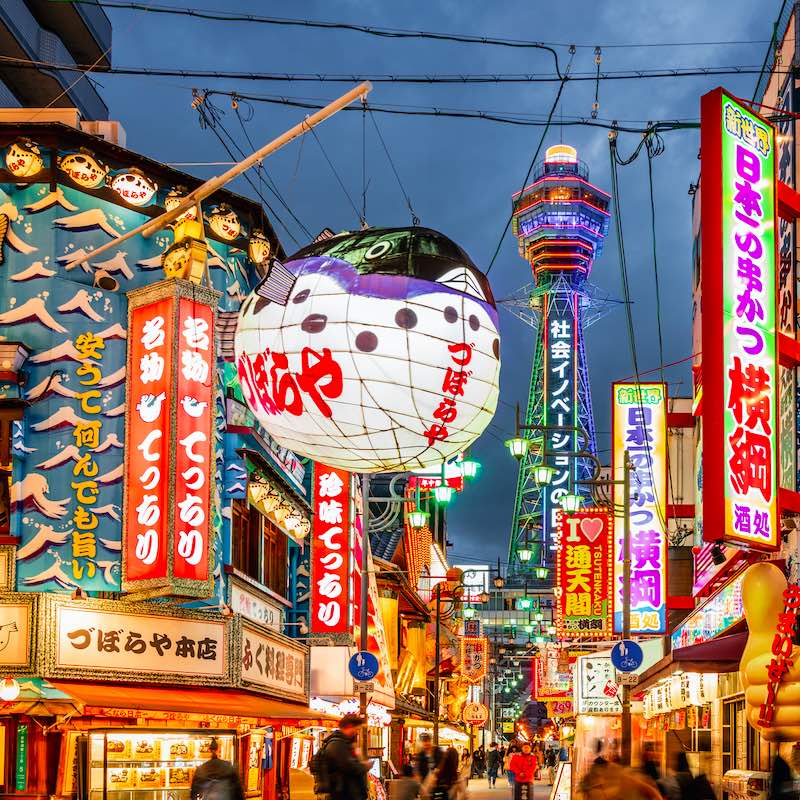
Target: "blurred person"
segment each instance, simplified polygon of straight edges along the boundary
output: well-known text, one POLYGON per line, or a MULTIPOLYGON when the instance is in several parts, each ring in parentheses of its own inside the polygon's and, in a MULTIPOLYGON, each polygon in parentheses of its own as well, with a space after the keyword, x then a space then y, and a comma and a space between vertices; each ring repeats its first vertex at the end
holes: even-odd
POLYGON ((315 794, 326 795, 331 800, 368 800, 368 783, 367 774, 372 764, 370 760, 362 759, 356 741, 365 720, 356 714, 346 714, 341 718, 338 728, 324 740, 318 752, 312 759, 311 770, 315 780, 315 794))
POLYGON ((463 796, 459 782, 459 758, 456 749, 451 747, 445 751, 440 764, 434 771, 436 778, 433 787, 430 791, 431 800, 462 800, 463 796))
POLYGON ((486 760, 484 748, 482 744, 474 753, 472 762, 473 774, 476 777, 481 778, 485 769, 486 760))
POLYGON ((498 774, 498 772, 502 765, 502 758, 501 753, 496 742, 491 742, 489 750, 487 754, 487 773, 489 788, 494 788, 498 774))
POLYGON ((424 733, 419 736, 420 748, 414 759, 415 772, 420 781, 424 784, 428 776, 441 762, 443 754, 441 748, 434 748, 432 736, 428 733, 424 733))
POLYGON ((389 800, 415 800, 420 796, 422 788, 421 782, 415 777, 413 768, 409 763, 402 766, 402 777, 389 782, 389 800))
POLYGON ((556 748, 551 747, 546 750, 545 757, 545 765, 547 772, 547 777, 549 785, 554 784, 555 770, 557 762, 557 753, 556 748))
POLYGON ((511 760, 518 751, 516 745, 511 744, 507 749, 503 762, 503 769, 507 777, 509 786, 513 789, 515 781, 514 778, 514 774, 511 768, 511 760))
POLYGON ((661 772, 658 763, 657 756, 653 742, 645 742, 642 751, 642 762, 641 771, 657 785, 661 777, 661 772))
POLYGON ((190 793, 191 800, 243 800, 244 796, 239 774, 235 767, 229 762, 218 757, 219 743, 214 736, 209 743, 210 758, 198 767, 194 774, 191 784, 190 793))

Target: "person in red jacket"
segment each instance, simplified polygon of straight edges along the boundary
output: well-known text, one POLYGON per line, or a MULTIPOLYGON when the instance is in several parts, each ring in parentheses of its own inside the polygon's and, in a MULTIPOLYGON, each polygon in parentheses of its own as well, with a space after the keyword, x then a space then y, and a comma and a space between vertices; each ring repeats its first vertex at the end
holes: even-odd
POLYGON ((509 764, 509 769, 514 775, 514 780, 515 784, 533 783, 537 767, 537 757, 533 755, 530 743, 526 742, 522 744, 522 752, 513 754, 509 764))

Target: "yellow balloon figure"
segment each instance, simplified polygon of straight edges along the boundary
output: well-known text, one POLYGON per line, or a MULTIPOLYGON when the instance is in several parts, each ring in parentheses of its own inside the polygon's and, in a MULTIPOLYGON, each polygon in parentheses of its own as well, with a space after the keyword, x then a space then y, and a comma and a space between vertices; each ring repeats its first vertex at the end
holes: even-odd
POLYGON ((779 625, 787 626, 780 618, 785 609, 784 593, 788 584, 783 572, 772 563, 762 562, 749 567, 743 579, 742 594, 745 615, 749 630, 749 637, 740 662, 740 677, 745 693, 747 718, 751 725, 760 732, 764 739, 774 742, 792 742, 800 740, 800 646, 783 645, 790 651, 787 661, 788 671, 784 673, 774 697, 774 712, 770 725, 760 724, 762 706, 767 700, 771 681, 768 672, 769 665, 782 649, 781 644, 784 638, 779 631, 779 625))

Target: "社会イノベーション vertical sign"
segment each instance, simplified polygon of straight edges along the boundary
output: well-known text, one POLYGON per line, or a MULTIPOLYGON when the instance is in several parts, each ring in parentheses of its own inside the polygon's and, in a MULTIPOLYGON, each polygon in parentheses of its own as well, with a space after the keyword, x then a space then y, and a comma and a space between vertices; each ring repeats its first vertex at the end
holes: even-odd
POLYGON ((703 538, 761 550, 774 550, 778 547, 777 489, 778 408, 777 401, 776 296, 776 181, 775 130, 769 123, 719 88, 701 98, 702 345, 703 417, 703 538))

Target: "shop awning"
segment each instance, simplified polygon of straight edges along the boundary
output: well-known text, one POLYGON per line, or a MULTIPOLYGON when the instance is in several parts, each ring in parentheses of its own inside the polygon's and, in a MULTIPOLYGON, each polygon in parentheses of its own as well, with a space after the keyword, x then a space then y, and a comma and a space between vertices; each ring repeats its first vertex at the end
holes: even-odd
POLYGON ((306 721, 315 720, 334 720, 331 716, 322 712, 311 710, 308 706, 269 698, 243 690, 217 688, 158 686, 139 686, 61 681, 52 680, 53 686, 78 701, 84 714, 91 714, 95 708, 98 714, 109 716, 108 709, 211 715, 237 716, 245 718, 306 721))
POLYGON ((745 631, 740 633, 715 638, 706 642, 675 649, 640 676, 640 681, 633 691, 641 692, 656 682, 678 671, 701 673, 723 673, 738 671, 742 654, 749 634, 745 631))

